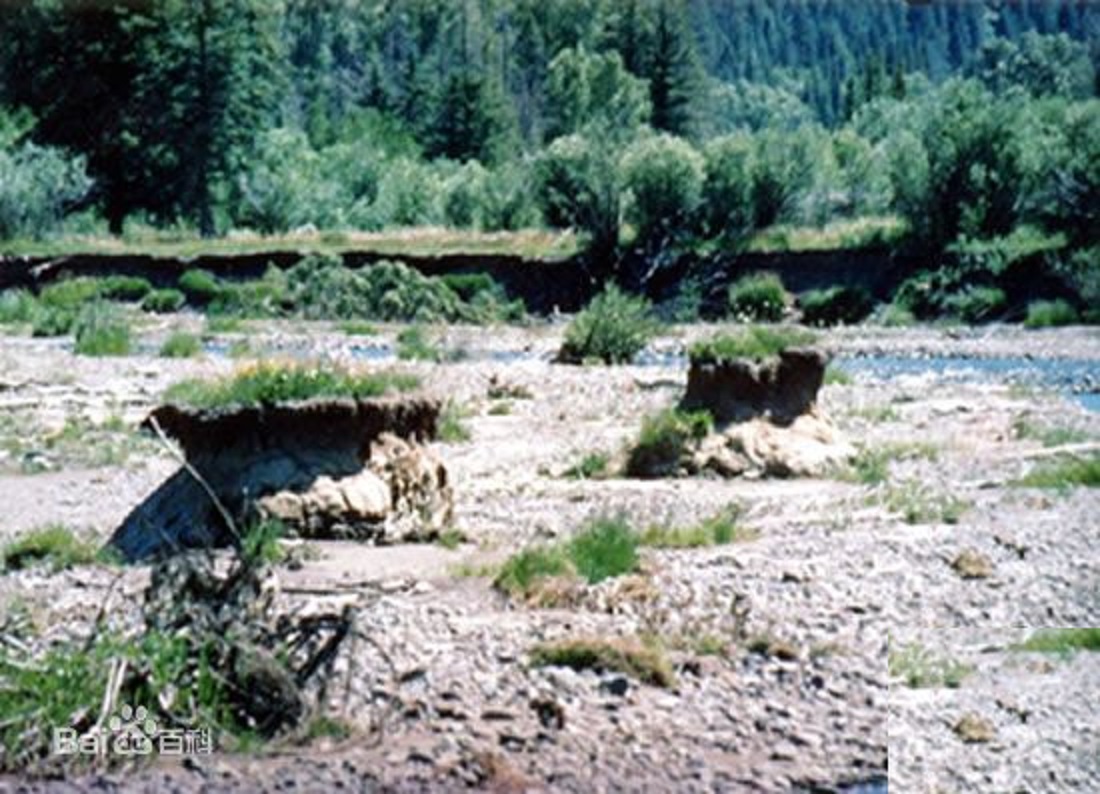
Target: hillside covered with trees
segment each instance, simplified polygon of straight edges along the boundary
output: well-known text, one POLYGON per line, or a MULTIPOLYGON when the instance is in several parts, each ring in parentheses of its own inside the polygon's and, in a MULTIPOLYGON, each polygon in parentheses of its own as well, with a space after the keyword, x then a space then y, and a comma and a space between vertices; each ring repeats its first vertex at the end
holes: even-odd
POLYGON ((611 276, 621 252, 736 251, 752 238, 789 245, 787 234, 814 228, 845 246, 885 243, 928 257, 931 270, 912 289, 917 314, 935 314, 964 287, 1000 288, 1018 261, 1035 262, 1083 307, 1100 305, 1097 234, 1100 220, 1100 6, 1078 0, 955 3, 726 0, 488 0, 387 2, 218 0, 135 2, 61 0, 4 5, 0 22, 0 239, 114 233, 150 227, 211 236, 246 230, 270 235, 309 227, 334 232, 428 226, 504 230, 538 227, 574 229, 611 276))

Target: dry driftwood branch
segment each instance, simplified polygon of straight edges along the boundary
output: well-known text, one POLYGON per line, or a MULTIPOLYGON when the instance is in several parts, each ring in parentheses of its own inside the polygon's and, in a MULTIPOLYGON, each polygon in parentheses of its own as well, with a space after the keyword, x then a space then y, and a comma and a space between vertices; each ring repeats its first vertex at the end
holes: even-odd
POLYGON ((152 428, 159 439, 179 462, 184 469, 189 473, 204 490, 225 522, 228 529, 239 544, 241 536, 232 517, 210 485, 185 457, 170 441, 155 417, 151 415, 148 420, 152 428))

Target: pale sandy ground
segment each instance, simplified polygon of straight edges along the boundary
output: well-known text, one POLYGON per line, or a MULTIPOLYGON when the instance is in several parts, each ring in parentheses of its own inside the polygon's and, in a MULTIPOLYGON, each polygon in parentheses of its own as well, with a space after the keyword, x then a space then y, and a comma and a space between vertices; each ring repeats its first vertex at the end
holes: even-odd
MULTIPOLYGON (((1070 428, 1100 440, 1100 417, 1059 394, 1003 383, 951 381, 920 375, 826 386, 822 406, 857 445, 926 444, 936 458, 900 461, 891 468, 890 484, 918 483, 928 500, 949 496, 970 504, 957 524, 907 523, 881 505, 883 489, 833 479, 773 481, 571 481, 559 475, 589 451, 616 451, 635 434, 642 416, 676 400, 685 377, 681 366, 573 368, 549 364, 561 327, 449 330, 446 345, 470 349, 473 360, 445 365, 402 365, 423 373, 428 389, 461 402, 469 413, 470 442, 439 445, 456 482, 456 525, 470 541, 453 551, 434 545, 379 548, 317 542, 320 558, 282 576, 288 603, 325 588, 366 605, 359 628, 377 644, 350 647, 340 665, 351 683, 330 697, 329 709, 360 726, 353 740, 248 757, 223 756, 64 783, 0 781, 0 790, 33 790, 373 790, 446 791, 472 784, 499 791, 751 791, 824 790, 890 775, 892 792, 1100 792, 1099 712, 1087 696, 1097 688, 1100 654, 1039 660, 1006 647, 1035 627, 1100 625, 1100 505, 1095 491, 1039 492, 1007 485, 1030 468, 1043 445, 1014 437, 1018 420, 1070 428), (691 523, 736 501, 757 538, 721 548, 645 552, 643 599, 612 582, 593 588, 575 610, 536 610, 512 606, 483 579, 456 576, 456 566, 497 560, 527 543, 567 535, 595 515, 623 512, 637 523, 691 523), (667 640, 679 677, 672 691, 631 684, 624 694, 610 694, 607 676, 528 668, 525 655, 536 640, 580 634, 629 635, 652 632, 667 640), (959 688, 910 689, 888 674, 888 650, 913 645, 975 667, 959 688), (961 713, 977 712, 996 725, 996 739, 983 745, 964 745, 949 727, 961 713), (509 415, 490 416, 486 386, 491 376, 530 389, 531 400, 512 400, 509 415), (963 580, 949 565, 966 548, 986 556, 993 568, 988 579, 963 580), (731 641, 742 633, 783 641, 795 658, 761 657, 731 641), (561 729, 542 725, 530 703, 551 698, 566 716, 561 729), (711 635, 728 640, 725 655, 700 655, 693 640, 711 635), (526 351, 518 363, 491 359, 493 350, 526 351)), ((99 360, 75 357, 57 342, 0 336, 0 445, 15 437, 31 445, 74 414, 137 422, 167 385, 185 375, 228 371, 236 364, 221 357, 171 362, 148 355, 99 360)), ((156 445, 143 445, 124 464, 87 468, 46 450, 47 473, 22 474, 23 457, 0 454, 0 537, 58 520, 104 536, 176 466, 156 445)), ((1100 383, 1100 335, 1086 328, 1035 333, 999 328, 976 331, 851 329, 827 334, 827 344, 844 352, 1064 357, 1094 361, 1100 383)), ((31 602, 48 638, 81 632, 99 610, 113 573, 85 567, 59 575, 25 572, 0 576, 0 603, 31 602)), ((379 340, 344 338, 316 326, 268 324, 250 342, 279 354, 350 356, 349 345, 377 344, 379 340)), ((121 620, 134 620, 145 573, 137 567, 111 595, 121 620)), ((673 352, 711 328, 693 327, 657 342, 656 351, 673 352)), ((149 332, 152 350, 166 330, 171 318, 149 332)))

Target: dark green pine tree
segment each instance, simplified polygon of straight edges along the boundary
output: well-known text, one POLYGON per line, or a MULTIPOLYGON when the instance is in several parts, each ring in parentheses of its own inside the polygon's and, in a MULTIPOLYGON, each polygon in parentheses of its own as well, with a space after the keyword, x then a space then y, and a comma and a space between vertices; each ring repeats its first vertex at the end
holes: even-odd
POLYGON ((195 220, 202 235, 214 235, 217 195, 230 189, 244 164, 255 135, 273 122, 286 71, 278 41, 279 16, 275 7, 261 0, 167 0, 143 9, 134 22, 144 32, 135 55, 138 68, 131 131, 134 157, 142 165, 148 193, 142 197, 144 206, 160 216, 181 215, 195 220))
POLYGON ((136 36, 129 26, 125 4, 88 3, 83 0, 63 0, 55 3, 17 4, 0 12, 0 103, 31 109, 37 120, 34 137, 41 143, 61 146, 86 155, 90 172, 95 181, 95 200, 100 204, 112 232, 121 232, 123 221, 132 204, 138 176, 127 160, 125 129, 136 71, 130 57, 136 36))
POLYGON ((485 78, 472 69, 459 69, 448 78, 437 100, 434 118, 429 134, 427 154, 433 157, 444 157, 461 161, 477 159, 483 162, 493 162, 508 131, 508 120, 502 97, 485 78))
POLYGON ((691 131, 695 118, 694 100, 699 86, 699 71, 692 38, 678 3, 668 0, 663 0, 657 7, 652 40, 645 77, 649 78, 652 109, 651 122, 654 128, 679 135, 686 135, 691 131))

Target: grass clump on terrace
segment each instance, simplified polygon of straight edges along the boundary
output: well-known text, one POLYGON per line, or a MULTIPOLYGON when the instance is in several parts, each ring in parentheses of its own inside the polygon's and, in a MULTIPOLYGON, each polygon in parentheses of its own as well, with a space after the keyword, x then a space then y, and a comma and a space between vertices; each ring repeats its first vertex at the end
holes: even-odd
POLYGON ((693 344, 688 351, 692 364, 705 364, 720 363, 743 359, 761 360, 776 355, 789 348, 813 344, 818 338, 811 332, 799 329, 753 326, 734 334, 722 334, 693 344))
POLYGON ((645 645, 634 639, 575 638, 538 644, 531 650, 531 664, 536 667, 553 666, 568 667, 577 671, 592 670, 599 672, 617 672, 627 675, 644 683, 666 688, 674 685, 675 678, 671 665, 658 648, 645 645))
POLYGON ((185 380, 170 387, 164 396, 167 401, 198 409, 213 409, 227 407, 248 407, 319 398, 366 398, 382 396, 388 393, 413 390, 420 385, 419 379, 410 375, 388 372, 358 373, 342 369, 263 363, 252 367, 246 368, 229 377, 213 380, 185 380))

